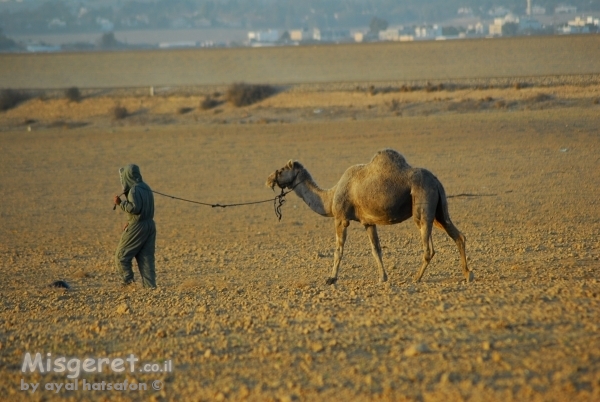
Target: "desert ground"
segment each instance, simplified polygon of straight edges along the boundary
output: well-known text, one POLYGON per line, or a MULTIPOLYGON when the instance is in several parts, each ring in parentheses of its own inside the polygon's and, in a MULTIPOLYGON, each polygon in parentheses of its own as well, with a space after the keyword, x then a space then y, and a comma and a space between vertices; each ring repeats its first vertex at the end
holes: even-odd
POLYGON ((353 400, 416 401, 600 401, 600 211, 597 192, 600 187, 600 79, 597 74, 559 75, 486 77, 402 82, 371 79, 332 83, 277 84, 275 94, 250 106, 236 107, 226 101, 226 85, 157 88, 153 97, 143 89, 83 89, 81 101, 68 101, 58 89, 42 91, 0 114, 0 187, 2 195, 0 241, 1 300, 0 321, 0 400, 323 401, 353 400), (432 234, 436 253, 420 284, 412 281, 423 257, 418 230, 412 220, 378 228, 389 280, 381 285, 364 227, 351 222, 337 285, 327 286, 335 245, 333 220, 314 213, 293 193, 286 195, 280 222, 274 212, 274 192, 265 185, 266 177, 291 159, 301 161, 322 188, 331 188, 350 165, 369 162, 376 151, 388 147, 400 151, 411 165, 430 169, 444 185, 453 222, 466 235, 468 263, 476 279, 465 283, 455 243, 439 229, 432 234), (136 269, 136 287, 121 288, 112 258, 126 217, 112 208, 112 197, 121 192, 117 168, 129 163, 139 164, 145 181, 157 192, 208 204, 264 203, 223 208, 191 203, 156 194, 157 251, 157 291, 142 289, 136 269), (47 383, 73 383, 67 372, 22 372, 25 355, 40 352, 44 359, 126 358, 133 353, 141 363, 172 364, 172 370, 159 372, 104 372, 80 373, 77 390, 47 390, 47 383), (83 382, 147 384, 147 391, 82 390, 83 382), (211 109, 198 107, 207 96, 217 101, 211 109), (66 281, 71 289, 49 287, 56 279, 66 281), (115 117, 114 106, 126 107, 127 116, 115 117), (23 389, 25 384, 40 384, 36 392, 23 389))

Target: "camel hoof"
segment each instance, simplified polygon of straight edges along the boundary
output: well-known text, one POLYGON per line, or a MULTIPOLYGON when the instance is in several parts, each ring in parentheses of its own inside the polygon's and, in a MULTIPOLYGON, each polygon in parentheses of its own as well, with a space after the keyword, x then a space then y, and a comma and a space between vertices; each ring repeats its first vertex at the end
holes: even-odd
POLYGON ((336 283, 337 282, 337 278, 329 278, 326 280, 326 284, 328 285, 332 285, 336 283))
POLYGON ((472 271, 469 271, 469 272, 466 279, 467 283, 473 282, 474 279, 474 275, 472 271))
POLYGON ((413 282, 415 283, 419 283, 421 281, 421 277, 415 276, 413 282))
POLYGON ((383 284, 383 283, 388 281, 388 277, 387 274, 384 274, 382 278, 381 277, 379 283, 382 284, 383 284))

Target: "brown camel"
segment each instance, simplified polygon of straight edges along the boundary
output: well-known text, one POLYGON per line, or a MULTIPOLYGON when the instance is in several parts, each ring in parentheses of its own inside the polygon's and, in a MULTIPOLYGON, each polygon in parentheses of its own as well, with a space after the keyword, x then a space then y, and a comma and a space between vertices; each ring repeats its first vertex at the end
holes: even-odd
POLYGON ((375 225, 388 225, 403 222, 412 216, 421 233, 422 246, 424 251, 422 265, 414 278, 415 282, 420 281, 425 270, 434 255, 431 233, 433 224, 442 229, 454 240, 458 247, 461 259, 463 274, 467 282, 473 281, 473 274, 467 267, 465 248, 465 237, 450 220, 445 192, 441 183, 432 173, 425 169, 411 167, 402 155, 391 149, 383 149, 375 154, 369 163, 356 165, 347 169, 337 184, 328 190, 320 189, 307 170, 299 162, 290 160, 287 165, 276 171, 268 177, 266 185, 272 188, 276 185, 281 188, 292 189, 315 212, 323 216, 334 218, 336 231, 336 245, 332 272, 326 283, 332 284, 336 283, 349 221, 359 221, 366 229, 378 269, 380 282, 387 282, 387 275, 382 262, 382 253, 375 225))

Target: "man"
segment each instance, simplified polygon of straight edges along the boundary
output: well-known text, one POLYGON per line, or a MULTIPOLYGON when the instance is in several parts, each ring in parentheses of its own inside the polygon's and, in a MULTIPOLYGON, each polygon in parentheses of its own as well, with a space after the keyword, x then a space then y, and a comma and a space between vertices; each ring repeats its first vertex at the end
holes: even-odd
POLYGON ((114 197, 114 204, 128 214, 128 221, 122 233, 116 252, 115 259, 117 270, 121 275, 124 287, 134 282, 134 274, 132 268, 132 261, 135 256, 144 288, 156 289, 155 276, 155 252, 156 230, 154 219, 154 200, 152 190, 142 179, 139 167, 133 163, 119 169, 121 183, 126 200, 122 201, 119 195, 114 197))

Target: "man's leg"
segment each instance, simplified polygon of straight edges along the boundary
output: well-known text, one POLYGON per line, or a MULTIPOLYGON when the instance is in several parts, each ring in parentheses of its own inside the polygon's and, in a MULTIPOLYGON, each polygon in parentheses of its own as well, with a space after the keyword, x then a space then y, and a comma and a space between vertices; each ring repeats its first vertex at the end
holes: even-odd
POLYGON ((154 223, 147 228, 148 232, 148 236, 144 244, 136 256, 136 259, 144 287, 153 289, 156 288, 155 269, 155 253, 156 231, 154 223))
POLYGON ((134 274, 132 268, 132 260, 137 255, 143 244, 139 238, 139 233, 132 229, 131 225, 123 232, 115 254, 115 262, 116 268, 122 279, 123 285, 128 285, 134 281, 134 274))

